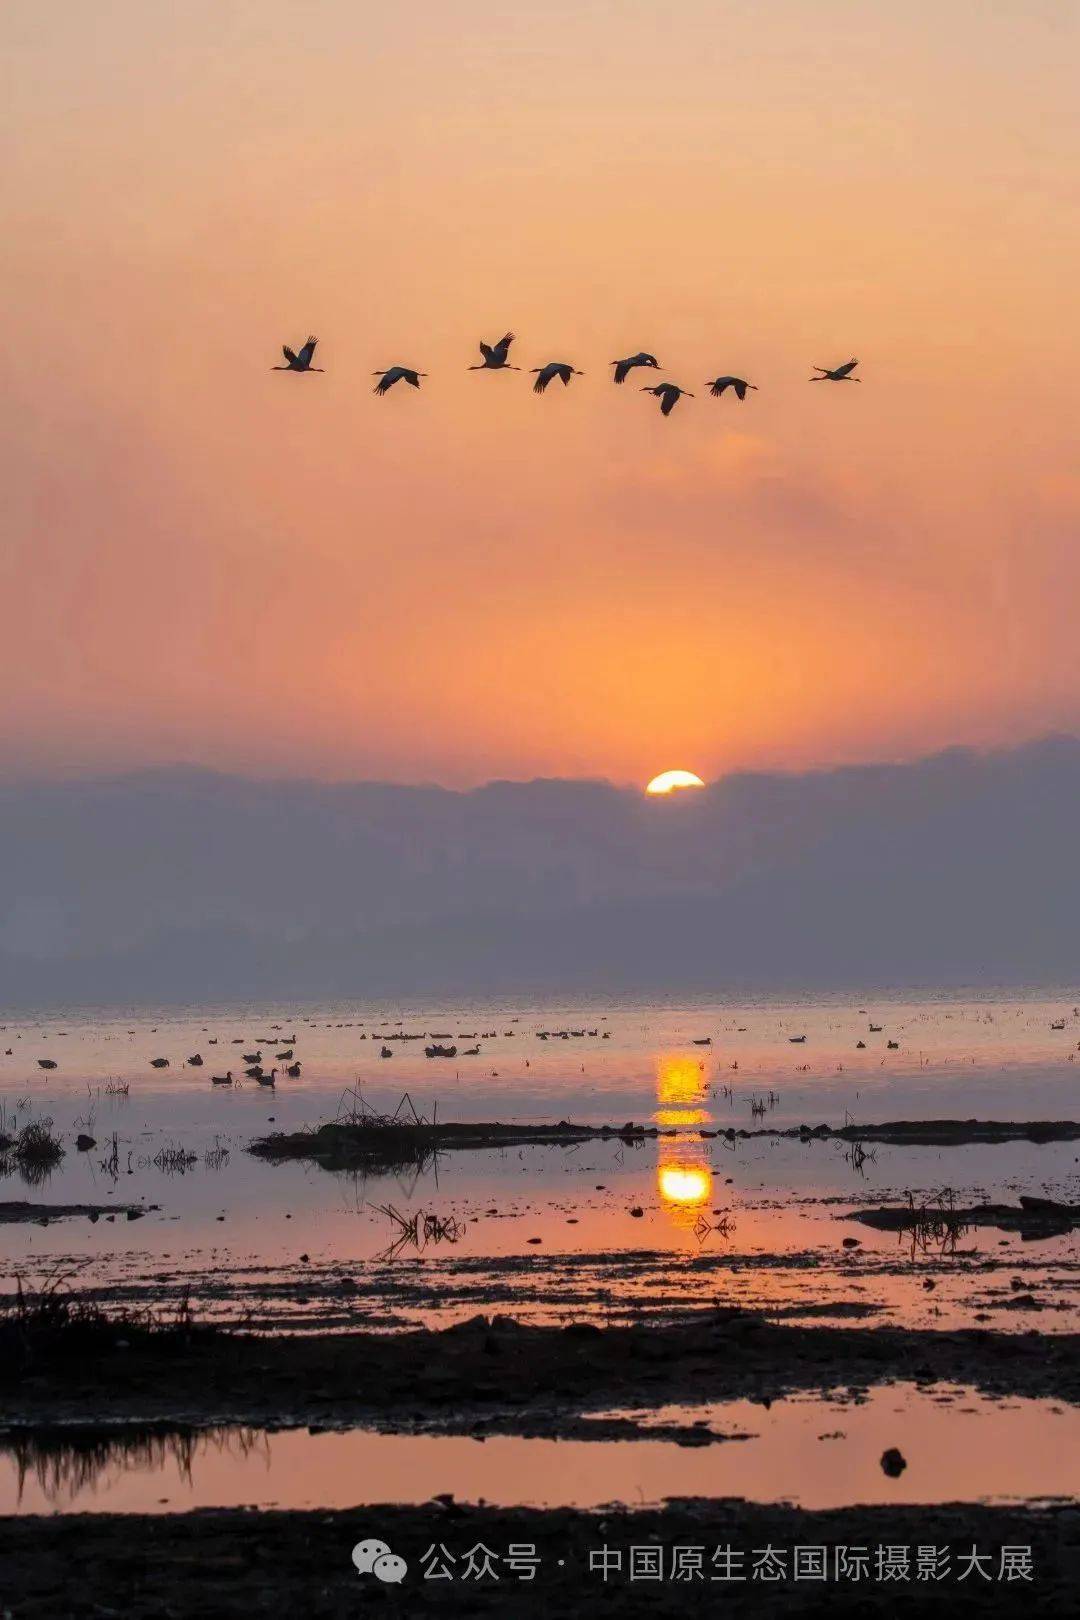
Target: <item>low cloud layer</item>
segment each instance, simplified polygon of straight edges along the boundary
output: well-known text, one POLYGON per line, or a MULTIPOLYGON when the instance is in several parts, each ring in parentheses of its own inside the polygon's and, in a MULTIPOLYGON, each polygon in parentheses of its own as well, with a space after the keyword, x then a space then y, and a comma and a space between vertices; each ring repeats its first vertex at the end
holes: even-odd
POLYGON ((277 996, 687 989, 1065 981, 1080 974, 1080 881, 1075 860, 1076 805, 1080 800, 1080 741, 1060 738, 988 755, 955 750, 918 762, 791 775, 741 774, 663 802, 598 781, 495 782, 470 792, 374 783, 266 782, 180 769, 94 781, 9 787, 0 794, 0 996, 8 1005, 277 996))

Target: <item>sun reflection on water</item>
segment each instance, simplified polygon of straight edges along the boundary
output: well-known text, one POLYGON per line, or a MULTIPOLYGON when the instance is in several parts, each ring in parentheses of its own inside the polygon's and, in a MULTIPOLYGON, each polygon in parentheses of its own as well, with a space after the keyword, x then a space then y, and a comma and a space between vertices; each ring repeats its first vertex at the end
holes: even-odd
MULTIPOLYGON (((712 1172, 705 1158, 704 1143, 663 1137, 658 1140, 657 1184, 660 1200, 673 1224, 692 1228, 712 1197, 712 1172)), ((666 1053, 658 1055, 656 1067, 657 1107, 653 1118, 662 1126, 694 1126, 706 1124, 711 1116, 703 1105, 708 1095, 708 1082, 700 1059, 681 1053, 666 1053)))
POLYGON ((661 1196, 666 1204, 695 1209, 707 1202, 711 1195, 712 1178, 710 1170, 706 1166, 681 1163, 674 1163, 660 1166, 658 1170, 658 1183, 661 1196))

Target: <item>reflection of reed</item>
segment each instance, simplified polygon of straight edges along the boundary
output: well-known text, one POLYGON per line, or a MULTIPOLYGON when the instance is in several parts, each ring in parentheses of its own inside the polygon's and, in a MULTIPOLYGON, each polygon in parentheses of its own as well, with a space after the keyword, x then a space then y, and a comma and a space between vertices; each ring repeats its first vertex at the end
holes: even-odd
POLYGON ((916 1207, 913 1194, 908 1192, 910 1221, 905 1223, 911 1234, 911 1254, 913 1261, 918 1254, 935 1250, 942 1255, 955 1253, 957 1242, 968 1232, 969 1227, 956 1207, 956 1196, 952 1188, 946 1188, 932 1199, 916 1207))
POLYGON ((207 1430, 123 1430, 110 1433, 101 1430, 65 1432, 28 1430, 9 1439, 2 1449, 14 1459, 18 1483, 18 1500, 21 1504, 27 1480, 33 1476, 46 1502, 71 1501, 85 1492, 95 1493, 108 1476, 126 1472, 161 1473, 171 1464, 180 1480, 191 1486, 194 1465, 199 1455, 211 1450, 245 1458, 261 1450, 269 1462, 269 1437, 264 1431, 247 1427, 224 1427, 207 1430))
POLYGON ((404 1249, 410 1246, 420 1253, 427 1245, 443 1242, 456 1243, 465 1229, 452 1217, 443 1218, 421 1212, 410 1216, 401 1214, 390 1204, 370 1206, 393 1221, 397 1235, 386 1250, 374 1257, 382 1261, 393 1259, 404 1249))

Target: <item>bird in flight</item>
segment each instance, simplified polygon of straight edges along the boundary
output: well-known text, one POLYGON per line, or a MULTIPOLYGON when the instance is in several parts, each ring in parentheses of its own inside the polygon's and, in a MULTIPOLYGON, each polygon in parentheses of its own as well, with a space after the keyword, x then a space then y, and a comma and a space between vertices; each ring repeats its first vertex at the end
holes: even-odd
POLYGON ((644 387, 641 391, 648 392, 658 397, 661 402, 661 412, 665 417, 669 415, 680 397, 685 394, 689 397, 696 397, 692 394, 669 381, 652 387, 644 387))
POLYGON ((613 381, 617 384, 623 384, 630 371, 637 367, 644 367, 659 368, 659 363, 656 357, 646 352, 642 351, 634 355, 610 363, 614 366, 613 381))
POLYGON ((733 388, 740 402, 744 400, 748 389, 757 389, 757 385, 751 384, 743 379, 732 376, 719 376, 708 384, 712 395, 717 398, 721 397, 727 388, 733 388))
POLYGON ((489 345, 481 341, 479 346, 483 359, 482 364, 471 366, 467 369, 521 369, 508 364, 508 355, 510 346, 514 339, 514 333, 508 332, 495 345, 489 345))
POLYGON ((373 391, 378 395, 383 395, 397 382, 403 380, 415 388, 419 388, 419 378, 427 375, 416 370, 397 365, 389 368, 381 369, 373 373, 379 380, 373 391))
POLYGON ((558 376, 566 387, 572 376, 585 375, 567 363, 555 362, 550 362, 542 368, 532 368, 537 380, 533 386, 534 393, 543 394, 549 384, 558 376))
POLYGON ((283 351, 287 364, 283 366, 276 366, 270 369, 300 372, 316 371, 322 372, 324 368, 318 367, 313 367, 311 363, 318 339, 310 335, 300 351, 296 354, 288 345, 283 345, 283 351))
POLYGON ((832 369, 815 366, 814 370, 821 374, 808 379, 813 382, 824 380, 843 381, 848 380, 860 382, 862 378, 854 377, 851 374, 858 363, 857 359, 853 358, 844 364, 832 369))

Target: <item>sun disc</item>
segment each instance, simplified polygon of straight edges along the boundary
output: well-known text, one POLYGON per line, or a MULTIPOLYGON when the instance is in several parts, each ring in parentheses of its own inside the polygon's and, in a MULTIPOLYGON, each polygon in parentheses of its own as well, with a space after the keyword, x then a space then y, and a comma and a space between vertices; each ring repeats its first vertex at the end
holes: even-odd
POLYGON ((660 773, 647 784, 645 791, 651 795, 664 795, 676 790, 694 788, 702 788, 706 785, 700 777, 689 771, 681 769, 674 769, 660 773))

